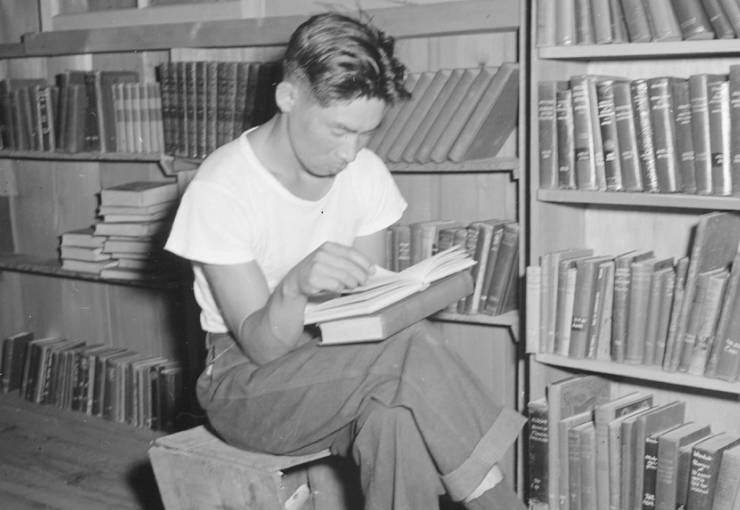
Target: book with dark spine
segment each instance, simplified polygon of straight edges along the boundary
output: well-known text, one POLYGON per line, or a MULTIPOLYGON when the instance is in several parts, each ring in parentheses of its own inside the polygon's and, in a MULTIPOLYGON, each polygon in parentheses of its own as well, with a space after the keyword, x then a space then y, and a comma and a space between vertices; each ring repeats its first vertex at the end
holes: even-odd
POLYGON ((556 122, 558 146, 557 155, 559 189, 578 189, 576 173, 573 108, 572 89, 567 89, 560 89, 556 91, 556 122))
POLYGON ((614 80, 604 80, 596 83, 597 102, 599 114, 599 122, 602 138, 605 170, 606 186, 606 191, 623 191, 624 187, 622 179, 622 172, 620 154, 620 146, 616 121, 616 115, 614 93, 614 80))
POLYGON ((694 144, 693 137, 691 102, 688 79, 673 77, 673 92, 675 124, 676 149, 678 160, 679 170, 683 187, 682 193, 697 193, 694 144))
POLYGON ((729 84, 725 76, 724 80, 708 83, 708 110, 709 124, 710 154, 712 173, 712 195, 727 196, 732 195, 730 141, 730 117, 729 84))

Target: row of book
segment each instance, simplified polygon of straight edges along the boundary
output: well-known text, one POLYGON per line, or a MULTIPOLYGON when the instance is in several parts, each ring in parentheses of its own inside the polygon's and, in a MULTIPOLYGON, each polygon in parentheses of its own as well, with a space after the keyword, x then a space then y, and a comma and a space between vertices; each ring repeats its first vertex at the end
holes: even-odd
POLYGON ((732 381, 737 380, 740 367, 740 302, 738 290, 740 279, 740 215, 733 213, 709 213, 699 218, 690 255, 677 259, 655 255, 652 250, 633 250, 617 255, 596 256, 590 248, 575 248, 543 254, 539 266, 527 267, 527 327, 528 350, 582 359, 591 359, 646 366, 732 381))
POLYGON ((89 345, 84 342, 57 337, 34 338, 33 332, 24 331, 3 339, 1 368, 2 392, 18 391, 20 397, 35 403, 76 411, 108 420, 156 430, 173 431, 183 408, 183 368, 182 363, 155 356, 145 356, 132 351, 100 344, 89 345))
POLYGON ((538 84, 538 121, 540 188, 665 193, 682 193, 724 196, 740 196, 740 89, 740 65, 731 65, 728 74, 695 74, 688 77, 663 77, 632 79, 595 75, 575 75, 564 81, 543 81, 538 84))
POLYGON ((690 40, 729 39, 740 37, 740 2, 735 0, 538 0, 537 5, 537 45, 541 47, 567 45, 610 44, 637 42, 656 42, 690 40))
POLYGON ((276 85, 281 79, 283 66, 278 62, 226 62, 204 61, 164 62, 157 67, 157 78, 160 84, 162 95, 165 153, 184 157, 203 158, 225 143, 239 136, 243 131, 267 121, 277 110, 274 95, 276 85))
POLYGON ((90 226, 61 233, 60 254, 62 269, 98 275, 102 278, 142 281, 169 281, 182 276, 180 260, 164 251, 163 246, 178 204, 178 189, 176 183, 165 181, 135 181, 107 188, 101 191, 98 211, 99 221, 90 226))
POLYGON ((658 404, 651 393, 635 391, 617 396, 609 381, 594 375, 575 375, 547 386, 547 396, 529 403, 527 500, 531 509, 568 510, 732 510, 740 508, 740 436, 737 431, 713 430, 709 423, 686 420, 686 402, 679 399, 658 404))
POLYGON ((423 221, 389 227, 387 233, 388 259, 387 268, 396 271, 401 271, 453 246, 462 245, 466 248, 467 253, 476 263, 471 269, 474 285, 473 294, 448 307, 447 312, 471 315, 480 313, 496 316, 517 308, 519 272, 518 265, 520 227, 514 220, 492 219, 473 222, 467 225, 453 219, 423 221))
POLYGON ((496 156, 517 125, 517 117, 519 68, 517 63, 505 62, 499 67, 484 67, 461 69, 443 69, 436 71, 409 73, 404 86, 413 95, 410 100, 398 103, 389 110, 378 129, 369 140, 368 147, 387 162, 400 163, 441 163, 449 161, 458 162, 490 158, 496 156))

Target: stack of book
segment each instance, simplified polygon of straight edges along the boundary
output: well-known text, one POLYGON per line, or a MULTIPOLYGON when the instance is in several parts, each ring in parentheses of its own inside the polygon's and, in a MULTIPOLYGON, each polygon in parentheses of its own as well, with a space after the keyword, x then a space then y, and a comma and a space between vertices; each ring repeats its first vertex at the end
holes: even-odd
POLYGON ((163 181, 135 181, 126 184, 105 188, 101 192, 101 202, 97 214, 103 219, 94 225, 94 235, 107 237, 101 246, 101 252, 116 262, 112 267, 105 267, 99 272, 102 278, 133 280, 167 280, 178 276, 178 265, 176 259, 162 250, 178 204, 178 189, 176 183, 163 181))
POLYGON ((531 509, 594 510, 649 508, 672 510, 676 508, 730 510, 737 508, 740 482, 740 436, 737 431, 713 431, 710 424, 686 420, 686 402, 681 400, 655 402, 652 393, 633 391, 618 395, 609 381, 594 375, 575 375, 547 386, 547 397, 529 402, 527 499, 531 509))
POLYGON ((166 153, 183 157, 204 158, 218 147, 237 137, 248 128, 264 123, 275 113, 274 91, 283 71, 279 62, 237 62, 181 61, 163 63, 156 67, 161 90, 164 133, 164 149, 166 153))
POLYGON ((2 380, 4 392, 17 391, 22 398, 40 404, 53 406, 143 428, 172 431, 183 408, 183 368, 181 364, 161 357, 147 357, 131 351, 98 344, 88 345, 84 342, 55 337, 35 338, 32 332, 22 332, 3 340, 2 380))
POLYGON ((734 0, 563 0, 555 2, 548 0, 537 0, 537 11, 536 44, 541 47, 561 45, 636 43, 690 40, 730 39, 740 37, 740 5, 734 0))
POLYGON ((102 269, 115 266, 116 262, 109 253, 103 253, 103 245, 108 236, 96 235, 94 227, 90 226, 85 228, 71 230, 62 233, 60 247, 60 258, 62 262, 62 269, 77 272, 99 274, 102 269))
POLYGON ((630 80, 618 77, 598 75, 573 75, 566 81, 543 81, 538 84, 538 110, 540 189, 575 189, 587 191, 617 191, 663 193, 683 193, 723 196, 740 196, 740 95, 740 65, 731 65, 727 74, 694 74, 687 77, 668 76, 630 80))
POLYGON ((650 366, 667 371, 675 371, 733 381, 737 380, 740 367, 740 302, 737 295, 740 278, 740 214, 716 212, 700 216, 690 255, 679 258, 657 256, 650 250, 633 250, 615 255, 594 255, 592 249, 574 248, 543 254, 539 266, 527 267, 527 349, 531 352, 548 353, 577 358, 650 366))
POLYGON ((480 313, 496 316, 517 308, 518 291, 519 224, 513 220, 493 219, 478 221, 465 225, 455 219, 431 220, 392 226, 387 231, 388 260, 387 267, 394 271, 401 271, 455 245, 464 245, 468 254, 477 264, 471 269, 475 287, 473 293, 454 305, 447 307, 447 312, 471 315, 480 313))
POLYGON ((164 152, 164 136, 162 116, 161 90, 158 83, 118 83, 113 86, 113 95, 115 107, 115 130, 117 151, 123 153, 139 153, 160 154, 164 152))
POLYGON ((462 69, 447 69, 409 74, 405 86, 412 94, 412 99, 397 104, 389 110, 379 128, 370 140, 368 147, 387 162, 419 164, 429 163, 460 162, 495 157, 516 127, 517 117, 519 64, 506 62, 499 67, 486 67, 462 69))

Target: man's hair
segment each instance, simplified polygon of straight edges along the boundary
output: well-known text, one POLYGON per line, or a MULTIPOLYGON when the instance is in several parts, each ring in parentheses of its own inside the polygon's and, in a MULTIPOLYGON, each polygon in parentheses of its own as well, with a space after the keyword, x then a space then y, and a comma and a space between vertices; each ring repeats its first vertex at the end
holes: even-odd
POLYGON ((297 28, 290 38, 284 59, 284 75, 287 80, 295 80, 307 87, 316 101, 324 107, 336 102, 350 101, 360 98, 379 99, 391 104, 410 98, 410 93, 403 87, 407 68, 394 55, 395 40, 369 24, 336 12, 314 15, 297 28))

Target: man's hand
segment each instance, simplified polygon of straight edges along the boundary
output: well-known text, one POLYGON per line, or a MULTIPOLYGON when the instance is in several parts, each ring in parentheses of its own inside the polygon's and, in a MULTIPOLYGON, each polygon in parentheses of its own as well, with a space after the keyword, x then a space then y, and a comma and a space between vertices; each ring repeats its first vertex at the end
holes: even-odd
POLYGON ((326 242, 299 262, 286 276, 284 280, 284 290, 287 295, 310 297, 327 293, 339 293, 347 289, 353 289, 367 282, 368 277, 375 272, 375 266, 369 258, 354 248, 330 242, 326 242))

